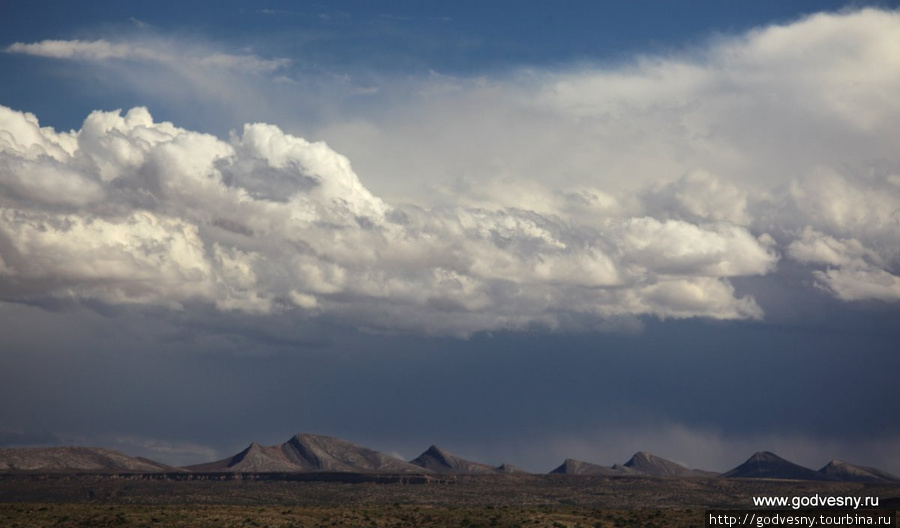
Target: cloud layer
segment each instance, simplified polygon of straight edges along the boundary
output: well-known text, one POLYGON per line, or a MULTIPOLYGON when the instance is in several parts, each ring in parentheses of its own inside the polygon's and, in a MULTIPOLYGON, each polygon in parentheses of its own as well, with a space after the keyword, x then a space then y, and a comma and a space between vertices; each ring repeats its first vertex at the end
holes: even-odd
POLYGON ((374 330, 465 334, 481 330, 560 325, 559 314, 572 313, 600 319, 617 316, 651 314, 663 317, 757 318, 762 313, 752 298, 737 296, 728 278, 769 273, 777 260, 772 239, 728 222, 693 223, 642 216, 611 220, 604 230, 520 209, 438 208, 390 205, 364 188, 347 159, 321 143, 311 143, 266 124, 250 124, 228 141, 153 121, 147 109, 91 113, 80 130, 62 134, 40 126, 35 116, 4 108, 0 113, 0 185, 4 190, 0 212, 2 290, 4 299, 35 303, 46 297, 89 299, 116 304, 159 304, 177 308, 189 301, 209 302, 219 309, 263 313, 294 311, 300 316, 329 313, 374 330))
MULTIPOLYGON (((486 330, 605 325, 620 318, 648 315, 665 318, 759 319, 765 315, 751 293, 736 291, 733 278, 765 275, 776 281, 778 260, 786 257, 807 268, 814 284, 841 300, 900 301, 900 161, 895 153, 900 121, 900 55, 895 48, 900 19, 896 12, 865 10, 836 15, 824 14, 710 43, 706 49, 675 57, 643 57, 620 67, 583 67, 562 71, 520 71, 499 78, 459 79, 437 75, 386 88, 372 99, 392 110, 355 120, 339 119, 320 130, 360 158, 375 185, 364 185, 346 158, 321 142, 310 142, 273 125, 252 123, 226 140, 153 120, 146 108, 90 114, 79 131, 63 132, 40 126, 36 116, 3 107, 0 114, 0 299, 38 304, 54 299, 181 308, 196 301, 227 311, 333 318, 372 331, 464 335, 486 330)), ((284 60, 215 52, 184 54, 158 43, 96 40, 14 43, 6 52, 99 62, 159 63, 202 88, 217 77, 202 71, 258 76, 291 66, 284 60)), ((248 91, 230 87, 223 99, 248 91)))
POLYGON ((158 62, 173 65, 183 65, 188 64, 194 67, 209 67, 251 73, 273 72, 290 64, 290 60, 282 58, 264 59, 253 54, 209 53, 186 53, 178 49, 171 49, 156 42, 151 43, 113 42, 103 39, 89 41, 81 40, 48 40, 32 43, 17 42, 8 46, 5 51, 9 53, 16 53, 49 58, 94 61, 120 60, 144 62, 158 62))
POLYGON ((900 57, 895 36, 900 29, 900 13, 867 8, 838 14, 820 13, 789 24, 763 27, 739 36, 718 38, 701 47, 668 56, 646 56, 618 66, 579 65, 555 70, 521 70, 500 78, 459 79, 435 76, 417 87, 406 106, 389 116, 331 124, 323 133, 353 158, 377 188, 415 200, 525 209, 564 217, 605 230, 611 221, 641 216, 705 226, 724 223, 743 227, 756 236, 771 235, 779 255, 809 268, 811 281, 839 299, 896 301, 900 267, 900 166, 896 145, 900 132, 900 106, 891 94, 900 92, 900 57), (827 245, 842 256, 836 259, 810 248, 827 245))

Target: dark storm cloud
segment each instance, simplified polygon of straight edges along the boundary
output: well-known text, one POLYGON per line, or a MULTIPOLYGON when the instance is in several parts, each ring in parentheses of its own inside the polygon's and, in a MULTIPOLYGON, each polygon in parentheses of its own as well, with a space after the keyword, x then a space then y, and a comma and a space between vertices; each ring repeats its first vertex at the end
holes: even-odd
POLYGON ((900 426, 892 418, 900 413, 894 376, 900 362, 893 348, 899 335, 885 323, 897 317, 896 310, 868 309, 851 314, 833 308, 807 328, 757 323, 651 322, 641 334, 509 334, 473 337, 463 345, 455 339, 371 336, 345 333, 319 348, 294 347, 244 339, 241 348, 194 340, 153 340, 152 335, 167 335, 166 326, 129 313, 112 319, 92 313, 36 315, 37 328, 12 333, 9 343, 21 342, 4 353, 0 397, 18 404, 4 410, 4 422, 20 430, 52 430, 69 443, 108 443, 115 439, 128 452, 186 463, 232 454, 252 441, 275 444, 302 430, 331 434, 412 458, 433 442, 490 462, 511 462, 536 471, 547 471, 569 455, 608 464, 624 461, 634 451, 645 448, 701 468, 726 469, 757 449, 771 449, 813 466, 836 457, 898 469, 887 447, 900 435, 900 426), (39 353, 24 347, 38 341, 30 333, 75 318, 84 334, 55 341, 46 337, 39 353), (168 451, 148 449, 165 441, 168 451))
POLYGON ((48 432, 27 431, 0 431, 0 446, 5 447, 45 446, 61 445, 61 440, 55 434, 48 432))

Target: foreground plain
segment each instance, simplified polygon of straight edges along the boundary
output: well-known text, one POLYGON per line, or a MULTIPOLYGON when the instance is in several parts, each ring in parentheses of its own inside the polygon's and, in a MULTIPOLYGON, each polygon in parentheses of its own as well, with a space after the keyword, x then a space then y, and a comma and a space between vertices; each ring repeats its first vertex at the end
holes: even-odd
POLYGON ((85 526, 344 527, 542 527, 563 528, 586 527, 676 527, 703 526, 703 510, 715 508, 749 509, 754 495, 840 495, 880 497, 883 506, 896 510, 900 495, 900 485, 713 479, 621 478, 553 475, 459 476, 437 479, 413 480, 401 476, 373 481, 353 481, 353 476, 321 475, 322 479, 292 480, 286 475, 215 475, 79 474, 59 475, 9 474, 0 476, 0 526, 27 528, 42 526, 73 527, 85 526))
POLYGON ((12 503, 0 505, 0 525, 13 528, 60 527, 104 527, 123 526, 146 527, 269 527, 273 528, 328 527, 464 527, 468 528, 489 527, 550 527, 554 528, 585 527, 605 528, 610 527, 684 527, 703 526, 703 512, 698 510, 654 511, 630 511, 567 507, 470 507, 456 508, 415 505, 324 507, 245 506, 225 505, 169 505, 161 506, 129 505, 12 503))

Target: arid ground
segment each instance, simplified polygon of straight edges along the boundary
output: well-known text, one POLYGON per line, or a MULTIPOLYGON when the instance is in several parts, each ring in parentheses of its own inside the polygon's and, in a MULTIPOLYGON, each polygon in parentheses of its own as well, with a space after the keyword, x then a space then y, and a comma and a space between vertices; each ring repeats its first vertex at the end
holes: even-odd
POLYGON ((275 475, 179 475, 173 478, 157 475, 44 475, 10 474, 0 477, 0 525, 5 527, 148 526, 370 527, 449 526, 469 527, 620 527, 624 526, 663 527, 703 526, 704 510, 714 508, 749 509, 754 495, 805 495, 878 496, 883 506, 895 509, 900 499, 899 485, 746 480, 623 478, 535 475, 499 476, 463 476, 411 481, 400 477, 372 479, 288 480, 275 475))

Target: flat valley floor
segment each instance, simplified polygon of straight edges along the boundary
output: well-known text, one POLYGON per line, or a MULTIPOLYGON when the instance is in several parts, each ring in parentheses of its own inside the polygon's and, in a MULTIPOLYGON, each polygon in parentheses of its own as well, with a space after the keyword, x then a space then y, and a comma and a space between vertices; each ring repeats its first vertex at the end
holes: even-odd
POLYGON ((48 475, 0 474, 0 527, 100 527, 127 526, 150 527, 434 527, 648 527, 703 527, 705 509, 750 509, 753 496, 879 496, 882 508, 900 509, 900 485, 749 480, 626 478, 537 475, 497 476, 467 476, 411 481, 402 479, 373 481, 334 478, 322 480, 289 480, 264 476, 180 476, 172 478, 144 475, 48 475))

